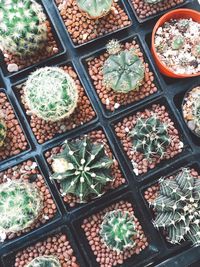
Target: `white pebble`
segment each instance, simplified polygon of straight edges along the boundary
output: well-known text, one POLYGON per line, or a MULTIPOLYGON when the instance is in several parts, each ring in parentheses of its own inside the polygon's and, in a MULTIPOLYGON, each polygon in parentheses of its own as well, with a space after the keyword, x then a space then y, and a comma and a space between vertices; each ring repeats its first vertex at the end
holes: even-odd
POLYGON ((19 70, 19 68, 17 64, 13 63, 12 64, 8 64, 7 70, 10 72, 15 72, 19 70))

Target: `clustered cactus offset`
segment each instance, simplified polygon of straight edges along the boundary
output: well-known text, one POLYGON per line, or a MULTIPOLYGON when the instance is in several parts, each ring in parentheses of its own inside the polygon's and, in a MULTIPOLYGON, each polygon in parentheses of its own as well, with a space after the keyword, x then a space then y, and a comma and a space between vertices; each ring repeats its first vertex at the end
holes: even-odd
POLYGON ((200 245, 200 179, 191 175, 191 171, 187 168, 183 168, 176 176, 174 179, 161 179, 159 183, 160 188, 158 196, 151 204, 154 208, 156 217, 154 221, 154 225, 159 228, 161 227, 165 229, 167 233, 168 241, 174 244, 178 244, 184 240, 190 240, 195 245, 200 245))
POLYGON ((48 256, 44 255, 46 256, 40 256, 34 259, 27 265, 25 266, 28 267, 61 267, 61 265, 56 257, 52 256, 48 256))
POLYGON ((15 180, 4 183, 2 183, 0 187, 0 232, 5 234, 10 233, 15 233, 19 231, 23 230, 29 227, 39 216, 43 207, 43 200, 40 193, 39 189, 34 186, 34 185, 27 182, 19 181, 13 181, 15 180))
POLYGON ((103 17, 109 13, 111 9, 113 2, 113 0, 76 0, 77 5, 80 10, 81 11, 85 13, 89 18, 96 19, 103 17))
POLYGON ((46 67, 37 70, 30 75, 26 83, 24 91, 25 95, 25 100, 32 114, 36 115, 37 117, 41 118, 46 121, 50 121, 54 122, 68 117, 73 113, 77 105, 78 97, 78 90, 76 85, 74 81, 67 72, 61 69, 56 67, 46 67))
POLYGON ((107 212, 105 216, 101 225, 100 236, 101 236, 103 241, 106 245, 106 246, 115 251, 118 253, 122 252, 127 249, 131 248, 135 246, 134 236, 138 235, 137 234, 136 226, 134 221, 135 219, 133 215, 130 215, 130 213, 126 211, 116 210, 108 212, 107 212))
POLYGON ((171 139, 170 141, 170 137, 168 134, 168 128, 167 124, 164 123, 154 115, 146 119, 138 117, 137 120, 136 124, 130 133, 130 135, 133 139, 133 149, 143 154, 147 160, 151 161, 153 157, 158 157, 163 158, 166 152, 166 148, 170 145, 171 139))
POLYGON ((1 114, 0 116, 0 148, 3 146, 5 141, 6 135, 7 130, 6 125, 4 121, 1 117, 1 114))
POLYGON ((111 53, 105 62, 103 66, 103 82, 106 87, 112 89, 118 93, 127 93, 133 90, 137 90, 142 83, 144 78, 145 70, 144 65, 142 61, 135 52, 134 49, 127 50, 121 50, 118 41, 111 41, 107 46, 108 53, 111 53))
POLYGON ((11 0, 7 1, 3 0, 0 0, 0 46, 2 50, 10 52, 12 54, 22 57, 30 56, 45 46, 47 39, 47 34, 46 17, 42 9, 42 6, 33 0, 11 0))
POLYGON ((53 162, 52 167, 54 172, 51 178, 57 180, 60 184, 62 194, 65 195, 70 193, 74 195, 80 199, 80 203, 88 200, 88 198, 100 197, 102 195, 104 187, 107 183, 113 181, 110 168, 113 163, 113 160, 105 154, 104 148, 104 144, 98 144, 91 142, 86 136, 80 140, 69 141, 65 140, 63 147, 63 151, 59 154, 53 157, 53 162))

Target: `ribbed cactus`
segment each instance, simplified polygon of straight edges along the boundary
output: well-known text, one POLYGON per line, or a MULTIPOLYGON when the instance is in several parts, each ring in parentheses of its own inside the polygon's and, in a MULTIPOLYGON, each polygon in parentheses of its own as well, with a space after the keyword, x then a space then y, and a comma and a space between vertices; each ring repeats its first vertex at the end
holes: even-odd
POLYGON ((36 115, 37 117, 41 118, 46 121, 50 121, 54 122, 70 116, 74 111, 77 105, 78 97, 78 91, 75 83, 73 79, 63 70, 59 68, 55 67, 46 67, 37 70, 30 75, 26 83, 24 91, 25 95, 25 100, 32 114, 36 115))
POLYGON ((137 234, 136 226, 134 220, 134 216, 129 213, 130 212, 118 210, 114 210, 107 213, 106 214, 101 225, 100 236, 101 236, 103 241, 106 245, 108 247, 113 250, 118 252, 118 253, 122 252, 127 249, 129 249, 135 246, 134 236, 138 235, 137 234))
POLYGON ((139 117, 136 124, 130 133, 130 135, 133 139, 133 149, 143 154, 147 160, 151 161, 152 157, 158 157, 163 158, 164 154, 165 156, 166 149, 170 144, 171 140, 168 134, 168 126, 155 116, 152 116, 152 117, 145 119, 139 117))
POLYGON ((145 69, 143 63, 136 53, 135 53, 134 49, 120 51, 120 45, 116 42, 108 43, 107 50, 111 53, 105 62, 103 66, 103 82, 106 87, 112 89, 118 93, 127 93, 133 90, 138 90, 139 86, 141 85, 144 78, 145 69))
POLYGON ((113 2, 113 0, 76 0, 77 5, 79 9, 83 12, 90 18, 95 19, 100 18, 106 15, 110 12, 113 2))
POLYGON ((40 256, 34 259, 27 265, 25 266, 28 267, 61 267, 61 265, 56 257, 52 256, 40 256))
POLYGON ((180 36, 175 36, 172 41, 172 49, 174 50, 178 50, 182 48, 184 44, 184 37, 180 36))
POLYGON ((47 40, 47 34, 46 17, 42 9, 42 6, 33 0, 8 0, 10 1, 1 0, 0 3, 0 47, 4 50, 8 51, 12 54, 17 55, 21 57, 29 56, 33 54, 40 49, 44 47, 47 40))
POLYGON ((7 130, 6 125, 3 119, 0 117, 0 148, 4 145, 5 137, 6 139, 6 134, 7 130))
POLYGON ((54 172, 51 178, 57 180, 60 184, 62 194, 65 195, 70 193, 79 198, 81 202, 87 201, 89 197, 90 198, 99 197, 103 194, 104 186, 114 178, 111 175, 110 168, 114 161, 106 155, 104 149, 104 144, 97 144, 93 143, 85 136, 82 140, 68 141, 66 140, 63 146, 63 152, 53 157, 53 163, 52 167, 54 172))
POLYGON ((163 2, 163 0, 145 0, 146 3, 151 4, 156 4, 160 2, 163 2))
POLYGON ((34 185, 27 182, 19 181, 13 181, 15 180, 4 183, 2 183, 0 187, 0 232, 7 233, 15 233, 28 227, 37 219, 40 214, 43 207, 43 201, 39 190, 34 185))
POLYGON ((178 244, 184 240, 190 240, 195 245, 200 245, 200 179, 192 176, 190 170, 184 167, 176 176, 174 179, 161 179, 159 183, 160 187, 159 193, 157 198, 151 204, 154 208, 156 217, 153 223, 156 227, 160 227, 164 228, 167 233, 168 241, 174 244, 178 244))

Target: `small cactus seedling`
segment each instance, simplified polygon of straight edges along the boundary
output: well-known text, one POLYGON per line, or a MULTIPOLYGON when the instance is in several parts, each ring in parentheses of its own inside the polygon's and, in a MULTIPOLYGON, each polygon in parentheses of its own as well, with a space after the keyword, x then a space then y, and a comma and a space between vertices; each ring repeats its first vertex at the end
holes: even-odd
POLYGON ((5 141, 7 129, 6 130, 6 125, 3 119, 0 117, 0 148, 3 146, 5 141))
POLYGON ((126 211, 116 210, 106 213, 106 214, 101 225, 100 236, 101 236, 103 241, 106 245, 106 246, 115 251, 118 253, 122 252, 135 246, 134 236, 138 235, 137 234, 136 226, 134 221, 135 219, 133 215, 130 215, 130 213, 126 211))
POLYGON ((133 90, 138 90, 139 86, 141 85, 144 78, 145 69, 142 61, 135 52, 134 49, 126 50, 121 51, 120 44, 116 41, 112 41, 107 44, 107 49, 110 54, 103 66, 103 82, 106 87, 112 89, 118 93, 127 93, 133 90))
POLYGON ((151 4, 156 4, 162 2, 163 2, 163 0, 145 0, 146 3, 151 4))
POLYGON ((181 36, 175 36, 172 41, 172 49, 174 50, 178 50, 182 48, 184 44, 184 38, 181 36))
POLYGON ((8 51, 12 54, 22 57, 30 56, 45 46, 47 39, 47 34, 46 17, 42 9, 41 5, 37 3, 33 0, 12 0, 8 1, 0 0, 0 46, 3 50, 8 51))
POLYGON ((56 257, 52 256, 48 256, 44 255, 46 256, 40 256, 34 259, 27 265, 25 266, 28 267, 61 267, 61 265, 56 257))
POLYGON ((130 133, 130 136, 133 137, 133 149, 143 154, 147 160, 151 161, 153 157, 158 157, 163 158, 165 154, 166 150, 166 149, 170 144, 170 138, 168 134, 168 126, 162 122, 156 116, 152 116, 152 117, 146 119, 140 118, 137 119, 137 123, 136 124, 130 133))
POLYGON ((99 197, 102 195, 104 187, 107 183, 113 180, 112 176, 111 178, 110 168, 114 161, 106 155, 104 149, 104 145, 92 143, 86 136, 81 140, 69 141, 65 141, 63 148, 63 152, 53 157, 53 164, 52 166, 54 173, 51 178, 59 181, 61 189, 62 195, 72 194, 79 198, 81 202, 87 201, 89 197, 90 198, 99 197))
POLYGON ((178 173, 174 179, 161 179, 159 183, 160 187, 158 196, 151 204, 154 208, 156 217, 154 221, 154 225, 159 228, 164 228, 167 233, 168 239, 172 244, 178 244, 184 240, 190 240, 195 245, 200 245, 200 178, 192 176, 190 170, 185 168, 178 173))
POLYGON ((199 58, 200 56, 200 45, 198 44, 196 45, 192 48, 192 53, 195 57, 199 58))
POLYGON ((54 122, 70 116, 74 111, 77 105, 78 97, 78 91, 75 83, 73 79, 63 70, 56 67, 47 67, 39 69, 30 75, 26 83, 24 91, 25 95, 25 100, 32 114, 36 115, 37 117, 41 118, 46 121, 50 121, 54 122))
POLYGON ((93 19, 97 19, 103 17, 109 13, 111 9, 113 2, 113 0, 76 0, 77 5, 80 10, 81 11, 85 14, 90 18, 93 19))
POLYGON ((40 214, 43 207, 43 201, 39 191, 34 185, 27 182, 19 181, 13 181, 15 180, 4 183, 2 183, 0 187, 0 232, 5 234, 10 233, 15 233, 19 231, 23 230, 27 228, 37 219, 40 214))

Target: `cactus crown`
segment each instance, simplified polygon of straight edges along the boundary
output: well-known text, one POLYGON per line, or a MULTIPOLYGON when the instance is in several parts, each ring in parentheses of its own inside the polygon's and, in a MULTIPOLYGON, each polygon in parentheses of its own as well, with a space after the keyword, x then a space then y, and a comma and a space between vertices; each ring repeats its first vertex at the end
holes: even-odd
POLYGON ((133 149, 143 154, 147 160, 151 161, 152 158, 157 156, 161 158, 165 155, 166 149, 170 144, 170 138, 168 134, 168 126, 162 122, 156 116, 152 116, 152 117, 145 119, 139 117, 136 124, 130 133, 130 136, 133 137, 133 149))
POLYGON ((116 41, 111 41, 113 42, 108 43, 107 50, 111 53, 105 62, 103 66, 103 82, 106 87, 112 89, 116 92, 121 93, 127 93, 133 90, 137 90, 141 84, 144 78, 145 69, 143 63, 139 57, 135 53, 134 49, 126 50, 121 51, 120 46, 116 41))
POLYGON ((90 18, 95 19, 100 18, 106 15, 110 12, 113 2, 113 0, 76 0, 77 5, 82 12, 86 13, 86 15, 90 18))
POLYGON ((7 233, 13 232, 14 233, 25 229, 31 225, 38 217, 43 207, 43 201, 40 194, 39 190, 33 185, 27 182, 19 181, 12 181, 1 184, 0 189, 0 232, 7 233))
POLYGON ((82 140, 68 141, 66 140, 63 147, 63 152, 53 157, 53 163, 52 167, 54 172, 54 174, 50 177, 59 181, 62 193, 64 195, 71 193, 79 198, 81 202, 87 201, 88 198, 100 197, 103 192, 104 186, 113 179, 110 172, 110 167, 113 163, 113 160, 106 155, 105 153, 103 144, 97 144, 93 143, 85 136, 82 140))
POLYGON ((160 2, 163 2, 163 0, 145 0, 146 3, 151 4, 156 4, 160 2))
POLYGON ((52 256, 40 256, 34 259, 27 265, 25 266, 28 267, 61 267, 61 265, 56 257, 52 256))
POLYGON ((29 107, 31 112, 37 116, 47 121, 57 121, 70 116, 73 112, 76 107, 78 99, 78 91, 75 83, 73 79, 65 71, 60 69, 56 67, 47 67, 39 69, 30 75, 26 83, 25 90, 25 98, 26 102, 29 107))
POLYGON ((107 45, 106 44, 107 51, 110 55, 114 55, 119 53, 121 50, 121 43, 120 45, 119 41, 112 39, 114 40, 109 41, 107 45))
POLYGON ((6 125, 2 118, 1 117, 0 115, 0 149, 4 144, 4 143, 6 136, 6 125))
POLYGON ((180 36, 175 36, 172 41, 172 49, 174 50, 178 50, 182 48, 184 44, 184 37, 180 36))
POLYGON ((180 243, 183 240, 190 240, 195 245, 200 245, 200 179, 193 177, 189 169, 183 168, 176 176, 174 179, 161 179, 159 183, 160 187, 159 194, 157 198, 150 204, 154 207, 156 216, 154 223, 155 226, 165 228, 167 232, 169 242, 176 244, 180 243))
POLYGON ((109 248, 118 252, 118 253, 122 252, 127 249, 135 246, 135 243, 133 237, 137 234, 136 227, 134 220, 134 216, 129 214, 129 212, 119 210, 115 210, 107 213, 106 214, 101 225, 100 236, 102 237, 103 241, 109 248))
POLYGON ((33 0, 11 0, 7 1, 3 0, 0 0, 0 45, 3 50, 7 50, 11 53, 17 55, 21 57, 29 56, 33 54, 38 50, 44 47, 47 39, 47 34, 46 17, 43 11, 41 6, 33 0))

